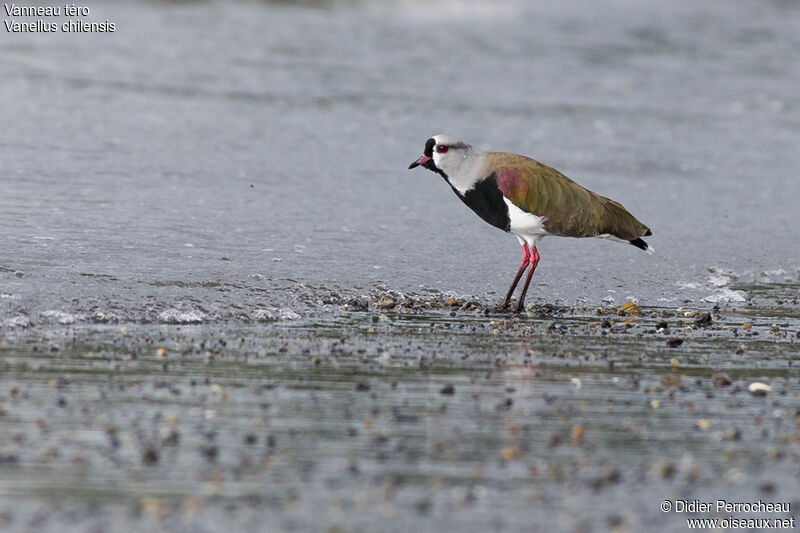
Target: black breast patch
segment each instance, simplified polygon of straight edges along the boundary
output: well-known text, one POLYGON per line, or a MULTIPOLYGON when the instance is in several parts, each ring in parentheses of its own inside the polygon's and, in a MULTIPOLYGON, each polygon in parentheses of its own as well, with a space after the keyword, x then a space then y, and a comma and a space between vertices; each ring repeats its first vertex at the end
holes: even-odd
POLYGON ((496 173, 493 173, 485 179, 477 183, 474 189, 469 190, 463 195, 453 187, 453 189, 466 205, 470 207, 475 213, 488 223, 507 232, 510 230, 510 220, 507 206, 502 193, 498 187, 496 173))

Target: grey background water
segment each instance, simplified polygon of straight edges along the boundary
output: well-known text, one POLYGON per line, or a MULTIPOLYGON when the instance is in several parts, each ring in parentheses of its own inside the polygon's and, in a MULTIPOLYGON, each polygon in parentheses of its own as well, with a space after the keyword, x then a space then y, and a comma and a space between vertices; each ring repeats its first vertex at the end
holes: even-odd
POLYGON ((270 288, 270 279, 349 286, 378 281, 398 290, 416 290, 422 285, 463 294, 502 293, 514 272, 520 254, 515 240, 478 220, 433 173, 405 170, 431 134, 449 131, 483 148, 522 152, 555 166, 589 188, 619 200, 654 230, 655 257, 602 240, 545 239, 532 301, 569 303, 632 296, 648 304, 707 298, 730 299, 718 289, 737 276, 774 281, 796 280, 800 259, 796 206, 800 193, 797 133, 800 122, 800 67, 794 57, 800 43, 800 8, 792 2, 570 2, 540 5, 511 2, 441 3, 153 3, 125 2, 93 5, 90 20, 116 22, 112 34, 2 34, 0 217, 5 315, 53 310, 86 313, 90 308, 70 303, 90 292, 94 307, 111 314, 112 299, 127 298, 128 320, 141 316, 143 295, 169 298, 152 283, 221 281, 270 288), (729 274, 709 281, 708 267, 729 274))
POLYGON ((319 530, 685 531, 684 515, 660 513, 657 503, 666 498, 790 501, 796 514, 798 487, 798 296, 800 249, 797 228, 800 109, 800 5, 786 1, 442 2, 97 2, 88 21, 116 23, 114 34, 13 34, 0 27, 0 527, 15 531, 158 530, 319 530), (553 165, 591 189, 620 201, 653 229, 656 256, 603 240, 546 239, 530 300, 541 307, 522 319, 445 309, 448 292, 496 303, 519 263, 516 240, 481 222, 434 173, 405 170, 432 133, 453 133, 482 148, 521 152, 553 165), (415 303, 440 290, 438 309, 409 312, 370 304, 387 290, 400 301, 415 303), (630 296, 646 309, 643 317, 596 316, 596 306, 616 306, 630 296), (709 309, 722 303, 710 327, 696 327, 678 306, 709 309), (769 397, 749 396, 746 385, 757 380, 773 385, 769 397), (728 371, 733 385, 716 388, 711 376, 728 371), (367 312, 344 310, 351 298, 367 312), (664 344, 669 335, 684 343, 677 349, 664 344), (545 303, 565 304, 552 315, 545 303))

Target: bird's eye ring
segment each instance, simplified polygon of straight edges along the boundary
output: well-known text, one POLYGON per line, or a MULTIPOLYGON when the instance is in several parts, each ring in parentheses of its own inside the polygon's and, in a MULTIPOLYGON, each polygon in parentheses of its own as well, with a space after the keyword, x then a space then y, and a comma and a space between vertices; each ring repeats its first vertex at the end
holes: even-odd
POLYGON ((437 152, 440 153, 446 153, 449 149, 450 148, 446 145, 438 145, 436 148, 437 152))

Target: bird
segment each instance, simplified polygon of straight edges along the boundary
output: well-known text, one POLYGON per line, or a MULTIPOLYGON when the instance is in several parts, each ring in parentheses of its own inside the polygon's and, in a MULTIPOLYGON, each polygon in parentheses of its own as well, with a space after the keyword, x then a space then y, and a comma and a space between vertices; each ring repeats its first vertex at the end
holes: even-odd
POLYGON ((526 269, 528 273, 515 309, 516 314, 523 310, 526 293, 540 258, 536 243, 541 238, 550 235, 569 237, 601 237, 630 244, 652 255, 656 250, 641 238, 652 235, 651 230, 625 209, 620 203, 588 190, 557 170, 529 157, 507 152, 480 151, 455 136, 440 134, 427 139, 422 155, 408 166, 409 170, 421 166, 440 175, 462 201, 487 223, 517 237, 522 247, 521 264, 499 310, 508 310, 515 290, 526 269))

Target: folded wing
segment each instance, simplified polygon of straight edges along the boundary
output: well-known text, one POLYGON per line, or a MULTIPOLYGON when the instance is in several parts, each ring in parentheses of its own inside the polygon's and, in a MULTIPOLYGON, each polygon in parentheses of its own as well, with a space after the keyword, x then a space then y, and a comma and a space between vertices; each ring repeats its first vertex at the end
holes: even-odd
POLYGON ((640 222, 619 203, 590 191, 554 169, 535 160, 519 155, 494 152, 488 152, 488 167, 495 169, 498 187, 506 198, 519 208, 535 215, 545 218, 544 227, 550 234, 573 237, 588 237, 608 235, 629 241, 651 234, 649 228, 640 222))

